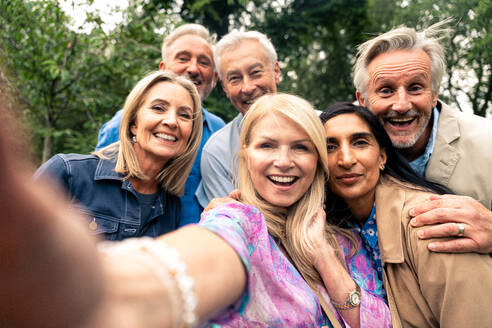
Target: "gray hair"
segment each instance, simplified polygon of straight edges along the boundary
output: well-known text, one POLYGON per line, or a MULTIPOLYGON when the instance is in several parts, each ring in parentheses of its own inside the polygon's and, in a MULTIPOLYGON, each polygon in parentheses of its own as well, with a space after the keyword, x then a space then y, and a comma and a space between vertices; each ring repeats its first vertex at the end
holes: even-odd
POLYGON ((220 58, 223 52, 227 50, 235 47, 242 42, 246 40, 255 40, 260 43, 264 50, 271 64, 272 68, 274 68, 277 61, 277 54, 275 49, 272 43, 266 35, 257 31, 242 31, 234 30, 222 37, 219 41, 216 46, 214 59, 219 76, 221 80, 220 58))
POLYGON ((202 25, 198 24, 184 24, 177 28, 167 36, 163 40, 161 51, 162 60, 165 64, 167 53, 167 49, 174 41, 183 36, 188 35, 195 35, 200 37, 204 39, 209 44, 213 51, 214 50, 215 38, 211 36, 209 30, 202 25))
POLYGON ((431 63, 432 87, 434 93, 438 92, 443 75, 446 67, 444 50, 439 41, 447 35, 451 29, 442 29, 442 25, 446 24, 452 19, 446 19, 431 26, 421 32, 417 32, 414 28, 402 27, 397 28, 369 40, 358 46, 357 59, 354 68, 354 77, 353 81, 354 85, 364 98, 366 97, 369 83, 369 76, 367 71, 367 67, 374 58, 381 54, 397 50, 407 50, 422 49, 429 56, 431 63))

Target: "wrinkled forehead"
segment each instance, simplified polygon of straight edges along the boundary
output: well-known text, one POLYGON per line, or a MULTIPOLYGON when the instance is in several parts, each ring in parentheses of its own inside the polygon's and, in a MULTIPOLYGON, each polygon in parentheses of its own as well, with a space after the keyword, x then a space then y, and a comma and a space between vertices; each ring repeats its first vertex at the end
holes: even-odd
POLYGON ((270 67, 271 65, 267 50, 263 46, 260 42, 254 39, 245 39, 237 43, 223 49, 219 55, 220 65, 220 69, 224 72, 232 70, 236 70, 245 66, 249 66, 259 64, 265 67, 270 67))
POLYGON ((192 53, 198 53, 198 55, 203 55, 209 57, 213 60, 213 49, 207 40, 200 36, 195 34, 187 34, 180 36, 167 45, 166 51, 169 57, 176 53, 186 51, 192 53))
POLYGON ((371 80, 376 81, 381 78, 398 76, 410 78, 415 76, 419 76, 427 78, 431 78, 431 62, 429 56, 422 49, 418 49, 414 50, 397 50, 380 54, 372 59, 368 66, 368 73, 371 80))

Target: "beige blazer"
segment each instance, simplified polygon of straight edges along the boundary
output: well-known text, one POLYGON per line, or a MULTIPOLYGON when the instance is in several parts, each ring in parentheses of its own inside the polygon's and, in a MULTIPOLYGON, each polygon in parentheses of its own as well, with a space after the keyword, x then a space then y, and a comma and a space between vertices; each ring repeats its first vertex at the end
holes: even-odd
POLYGON ((383 271, 383 282, 387 292, 389 305, 392 315, 393 327, 492 327, 492 258, 488 255, 474 253, 454 254, 432 253, 427 250, 428 241, 419 240, 416 235, 416 230, 409 225, 410 218, 408 214, 409 209, 427 199, 431 193, 417 190, 410 185, 404 184, 394 179, 383 177, 376 188, 376 218, 383 271))
POLYGON ((425 173, 426 179, 445 185, 457 194, 470 196, 476 199, 488 208, 492 210, 492 121, 479 116, 461 112, 438 101, 438 107, 440 114, 434 149, 431 156, 425 173))

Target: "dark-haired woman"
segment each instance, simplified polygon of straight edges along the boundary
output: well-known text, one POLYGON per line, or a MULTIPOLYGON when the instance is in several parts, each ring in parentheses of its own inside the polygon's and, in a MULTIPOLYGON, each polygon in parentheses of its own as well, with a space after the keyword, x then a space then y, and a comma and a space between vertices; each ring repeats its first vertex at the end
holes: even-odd
POLYGON ((366 108, 347 103, 332 105, 321 116, 327 137, 328 163, 330 174, 326 200, 327 220, 336 225, 351 228, 359 234, 365 248, 370 252, 373 266, 384 283, 394 327, 488 327, 492 321, 492 313, 489 309, 492 299, 492 260, 490 256, 473 253, 459 254, 441 254, 429 252, 427 246, 432 240, 420 240, 417 236, 418 229, 410 227, 409 209, 429 198, 432 193, 451 193, 444 187, 424 180, 415 174, 405 161, 396 152, 384 129, 377 120, 366 108))

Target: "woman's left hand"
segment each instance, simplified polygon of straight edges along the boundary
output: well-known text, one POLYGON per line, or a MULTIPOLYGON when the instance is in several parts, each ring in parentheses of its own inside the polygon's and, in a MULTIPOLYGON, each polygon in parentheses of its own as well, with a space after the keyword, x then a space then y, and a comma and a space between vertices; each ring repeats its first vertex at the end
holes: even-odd
POLYGON ((320 205, 320 207, 314 216, 308 230, 307 234, 310 241, 313 247, 313 252, 311 255, 312 263, 315 268, 318 268, 322 258, 327 256, 327 254, 334 253, 334 251, 327 241, 326 236, 326 214, 323 208, 320 205))

